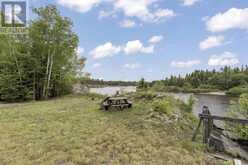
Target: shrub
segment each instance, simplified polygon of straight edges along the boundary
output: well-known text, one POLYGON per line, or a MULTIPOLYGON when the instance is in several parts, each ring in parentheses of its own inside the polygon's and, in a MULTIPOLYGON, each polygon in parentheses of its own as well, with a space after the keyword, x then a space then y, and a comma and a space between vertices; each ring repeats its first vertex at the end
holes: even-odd
POLYGON ((154 91, 162 92, 165 91, 165 85, 160 81, 157 82, 153 85, 151 89, 154 91))
POLYGON ((240 96, 239 103, 241 108, 244 113, 243 112, 244 116, 246 113, 248 119, 248 93, 245 94, 243 94, 240 96))
POLYGON ((188 112, 192 112, 193 110, 194 105, 195 103, 195 99, 193 95, 191 95, 188 100, 186 106, 186 111, 188 112))
POLYGON ((165 92, 177 92, 175 93, 183 92, 183 89, 181 87, 173 86, 166 86, 165 88, 165 92))
POLYGON ((218 87, 216 86, 203 84, 198 87, 201 89, 210 89, 208 90, 214 89, 218 89, 218 87))
POLYGON ((239 96, 244 93, 248 93, 248 87, 245 87, 239 86, 237 87, 232 88, 227 92, 226 93, 227 95, 232 96, 239 96))
POLYGON ((157 98, 157 94, 152 92, 147 91, 143 91, 141 92, 137 92, 134 97, 134 99, 141 100, 139 99, 144 100, 152 101, 156 96, 157 98))
POLYGON ((186 103, 182 102, 181 105, 181 109, 186 111, 186 112, 190 113, 194 110, 193 109, 195 103, 195 99, 193 95, 190 95, 190 96, 186 103))
MULTIPOLYGON (((233 117, 238 117, 242 116, 247 119, 248 119, 248 94, 242 94, 240 97, 238 104, 234 105, 230 108, 230 116, 233 117)), ((238 138, 244 139, 248 139, 248 126, 237 125, 235 126, 231 126, 231 129, 238 138)))
POLYGON ((158 100, 160 101, 156 101, 154 102, 152 108, 153 106, 154 111, 166 114, 169 116, 173 114, 174 110, 173 111, 173 106, 172 106, 170 101, 166 100, 158 100))

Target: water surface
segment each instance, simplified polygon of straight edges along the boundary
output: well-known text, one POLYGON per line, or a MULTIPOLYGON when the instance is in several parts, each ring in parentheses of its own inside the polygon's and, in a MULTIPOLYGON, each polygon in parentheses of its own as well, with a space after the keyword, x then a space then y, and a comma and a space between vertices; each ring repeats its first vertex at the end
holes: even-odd
MULTIPOLYGON (((203 94, 194 94, 176 93, 171 93, 169 94, 181 100, 186 102, 189 98, 193 94, 196 100, 193 111, 195 115, 197 115, 202 112, 202 107, 204 106, 208 106, 210 110, 213 115, 219 115, 223 116, 227 115, 229 104, 230 106, 230 98, 224 95, 219 95, 209 94, 211 95, 203 94)), ((91 88, 89 92, 96 93, 111 96, 115 95, 118 92, 120 92, 120 94, 132 92, 134 92, 136 91, 136 87, 130 86, 126 87, 122 87, 118 86, 120 87, 111 87, 95 88, 91 88)))
POLYGON ((115 87, 111 87, 95 88, 90 88, 90 92, 93 93, 101 94, 103 95, 112 96, 116 94, 118 92, 120 93, 118 94, 123 94, 132 92, 136 92, 136 87, 132 86, 123 87, 119 86, 115 87))

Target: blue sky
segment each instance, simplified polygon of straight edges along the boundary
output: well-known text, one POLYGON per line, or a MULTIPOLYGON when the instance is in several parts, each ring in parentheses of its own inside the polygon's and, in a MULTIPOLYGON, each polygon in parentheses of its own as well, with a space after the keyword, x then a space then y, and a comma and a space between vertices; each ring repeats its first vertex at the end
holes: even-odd
POLYGON ((41 0, 33 0, 29 3, 31 7, 39 7, 48 4, 55 4, 59 9, 62 15, 71 18, 74 23, 74 30, 80 38, 79 55, 87 58, 87 62, 85 71, 91 73, 93 78, 100 78, 106 80, 139 80, 142 76, 148 80, 162 79, 168 76, 188 73, 196 69, 210 69, 223 67, 224 65, 237 66, 248 64, 248 58, 247 54, 248 46, 248 0, 41 0))

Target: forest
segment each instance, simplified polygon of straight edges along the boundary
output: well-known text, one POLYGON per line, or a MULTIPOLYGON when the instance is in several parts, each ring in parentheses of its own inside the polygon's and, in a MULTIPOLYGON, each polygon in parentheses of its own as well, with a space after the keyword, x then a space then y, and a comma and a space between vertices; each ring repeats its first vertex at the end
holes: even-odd
POLYGON ((198 70, 188 74, 184 77, 179 75, 180 76, 172 76, 163 80, 159 81, 154 81, 150 84, 144 85, 144 80, 139 81, 139 88, 146 88, 150 86, 153 89, 158 91, 179 92, 191 92, 195 93, 206 92, 211 92, 224 91, 228 94, 234 96, 238 96, 243 93, 248 93, 248 66, 236 67, 234 68, 226 66, 226 67, 222 68, 219 70, 211 70, 213 71, 205 70, 198 70))
POLYGON ((0 35, 0 101, 6 101, 10 102, 30 100, 40 100, 67 94, 71 91, 71 84, 76 77, 80 74, 85 63, 85 59, 77 56, 77 51, 79 39, 77 35, 72 30, 73 22, 68 18, 62 17, 56 7, 56 6, 51 5, 41 8, 34 9, 33 12, 36 16, 36 18, 30 22, 27 34, 11 35, 0 35))
POLYGON ((80 83, 84 85, 95 87, 101 86, 99 87, 108 86, 137 86, 137 82, 135 81, 109 81, 97 79, 93 79, 89 77, 83 77, 79 78, 80 83))

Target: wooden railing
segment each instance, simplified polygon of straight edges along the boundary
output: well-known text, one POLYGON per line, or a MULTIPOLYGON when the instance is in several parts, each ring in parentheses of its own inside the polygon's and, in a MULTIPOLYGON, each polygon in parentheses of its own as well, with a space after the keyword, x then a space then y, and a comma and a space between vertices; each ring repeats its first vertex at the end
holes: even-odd
POLYGON ((213 115, 211 115, 209 108, 206 106, 204 106, 201 114, 199 114, 200 121, 196 130, 193 136, 192 140, 195 141, 196 137, 198 133, 202 123, 203 123, 203 143, 207 144, 210 137, 212 131, 214 127, 214 120, 221 121, 223 121, 237 123, 244 125, 246 125, 248 124, 248 120, 244 119, 238 119, 226 117, 217 116, 213 115))

